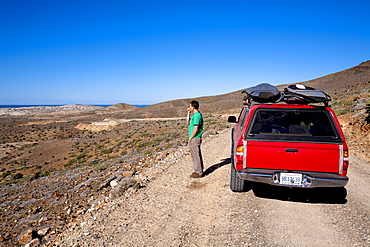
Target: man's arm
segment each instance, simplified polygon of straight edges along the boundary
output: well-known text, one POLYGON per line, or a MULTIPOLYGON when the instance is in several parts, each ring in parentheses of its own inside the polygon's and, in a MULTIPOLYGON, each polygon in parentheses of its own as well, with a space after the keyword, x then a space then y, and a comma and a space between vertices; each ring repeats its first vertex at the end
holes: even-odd
POLYGON ((197 133, 199 126, 198 125, 194 125, 194 128, 192 133, 190 137, 189 136, 189 140, 193 139, 194 137, 197 133))
POLYGON ((190 112, 188 109, 187 118, 187 123, 189 126, 190 120, 190 112))

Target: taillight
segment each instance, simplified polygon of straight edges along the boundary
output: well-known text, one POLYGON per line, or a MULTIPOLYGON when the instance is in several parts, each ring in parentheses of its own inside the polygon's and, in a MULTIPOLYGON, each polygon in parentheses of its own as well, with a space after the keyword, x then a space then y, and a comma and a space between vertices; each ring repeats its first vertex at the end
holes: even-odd
POLYGON ((342 176, 346 176, 349 164, 349 154, 348 150, 344 149, 343 145, 339 145, 340 151, 339 168, 339 175, 342 176))
POLYGON ((346 175, 348 169, 349 163, 349 154, 348 150, 344 150, 343 153, 343 175, 346 175))
POLYGON ((239 164, 243 164, 244 148, 244 146, 240 145, 241 146, 237 146, 236 151, 236 163, 239 164))
POLYGON ((236 155, 243 155, 244 153, 244 147, 242 146, 238 146, 236 150, 236 155))

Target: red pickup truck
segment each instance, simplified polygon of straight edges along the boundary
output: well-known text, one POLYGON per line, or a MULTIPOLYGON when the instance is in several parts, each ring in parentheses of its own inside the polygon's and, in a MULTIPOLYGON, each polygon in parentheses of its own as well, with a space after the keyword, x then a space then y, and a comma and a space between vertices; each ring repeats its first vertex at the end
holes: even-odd
POLYGON ((229 117, 229 122, 236 123, 232 131, 231 179, 230 184, 231 190, 237 192, 245 191, 248 181, 265 183, 278 186, 311 188, 318 187, 344 187, 348 181, 347 173, 348 165, 348 149, 343 132, 333 110, 327 106, 314 106, 306 104, 264 103, 247 106, 242 109, 238 119, 234 116, 229 117))

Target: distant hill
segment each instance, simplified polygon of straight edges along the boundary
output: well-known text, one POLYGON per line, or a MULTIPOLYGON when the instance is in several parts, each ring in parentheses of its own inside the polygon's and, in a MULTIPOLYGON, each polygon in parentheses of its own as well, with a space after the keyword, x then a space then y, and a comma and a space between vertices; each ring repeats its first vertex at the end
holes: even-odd
MULTIPOLYGON (((359 98, 369 98, 370 88, 370 59, 356 66, 343 71, 324 76, 316 79, 303 82, 298 82, 295 84, 303 84, 324 91, 332 97, 332 103, 334 109, 346 104, 347 108, 352 107, 349 101, 359 98)), ((186 109, 192 99, 179 99, 160 103, 141 108, 120 104, 112 106, 112 108, 126 110, 122 117, 129 118, 169 117, 178 117, 186 115, 186 109)), ((200 111, 207 114, 238 114, 243 104, 243 95, 240 93, 247 88, 237 91, 215 96, 211 96, 195 98, 200 104, 200 111)), ((282 91, 288 84, 276 86, 282 91)))
POLYGON ((123 103, 117 103, 119 104, 112 105, 106 108, 109 110, 134 110, 138 109, 138 107, 131 105, 123 103))

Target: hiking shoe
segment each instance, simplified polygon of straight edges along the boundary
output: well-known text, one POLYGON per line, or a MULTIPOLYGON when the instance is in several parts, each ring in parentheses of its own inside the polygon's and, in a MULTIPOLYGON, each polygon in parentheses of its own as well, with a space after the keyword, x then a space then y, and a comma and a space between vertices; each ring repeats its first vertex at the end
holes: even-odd
POLYGON ((195 172, 193 173, 188 177, 193 178, 199 178, 203 177, 199 174, 195 172))

